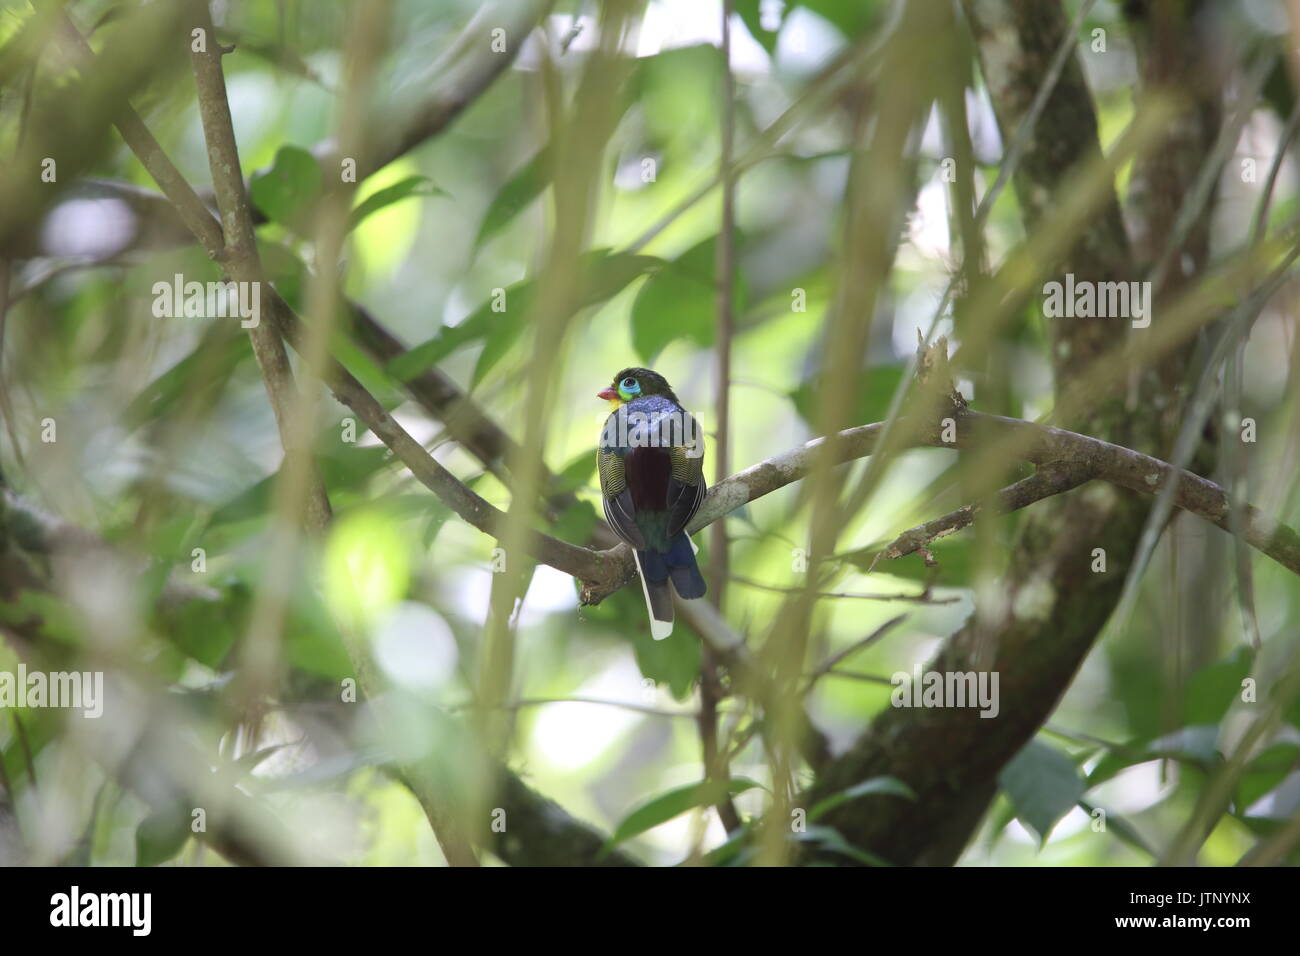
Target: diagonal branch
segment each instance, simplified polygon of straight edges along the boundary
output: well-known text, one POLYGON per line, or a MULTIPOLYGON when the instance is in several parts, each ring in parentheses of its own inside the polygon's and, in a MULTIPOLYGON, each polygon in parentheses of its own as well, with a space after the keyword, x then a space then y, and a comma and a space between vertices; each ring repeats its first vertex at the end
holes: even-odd
MULTIPOLYGON (((221 222, 223 245, 218 262, 229 278, 252 287, 262 287, 263 279, 250 203, 243 179, 221 61, 222 53, 204 0, 193 5, 208 41, 198 49, 192 47, 191 58, 198 91, 198 103, 221 222)), ((288 464, 299 461, 311 467, 303 444, 306 440, 305 429, 299 427, 294 379, 284 343, 275 330, 259 321, 248 330, 275 417, 288 464)), ((313 474, 305 480, 306 511, 304 518, 307 527, 318 532, 327 525, 332 512, 319 474, 313 474)), ((172 167, 164 174, 173 180, 171 187, 181 201, 192 205, 199 201, 191 189, 179 189, 180 174, 172 167)), ((165 168, 170 166, 159 147, 154 165, 165 168)), ((197 219, 197 209, 191 208, 186 215, 197 219)))
MULTIPOLYGON (((911 421, 907 446, 974 449, 984 442, 996 442, 1010 460, 1025 461, 1053 471, 1039 482, 1027 479, 1008 500, 1025 500, 1023 506, 1070 489, 1093 477, 1144 495, 1154 494, 1176 478, 1175 506, 1231 532, 1231 505, 1227 493, 1216 483, 1148 455, 1092 437, 1054 427, 955 407, 950 413, 956 427, 955 442, 944 442, 938 419, 928 424, 911 421)), ((688 529, 692 534, 742 506, 807 476, 820 438, 747 468, 712 487, 688 529)), ((1245 503, 1239 509, 1244 541, 1295 573, 1300 574, 1300 539, 1294 530, 1245 503)), ((883 422, 851 428, 839 433, 836 460, 839 464, 872 454, 884 428, 883 422)), ((585 577, 586 561, 577 565, 551 565, 589 582, 582 595, 585 603, 596 603, 632 577, 632 568, 613 590, 603 590, 585 577)), ((597 554, 620 567, 624 565, 626 545, 597 554)))
MULTIPOLYGON (((206 34, 207 43, 192 47, 193 68, 198 90, 198 102, 225 240, 221 267, 230 278, 261 288, 262 280, 251 207, 243 179, 221 61, 222 53, 205 0, 196 0, 193 6, 199 28, 206 34)), ((303 402, 298 398, 279 324, 257 322, 250 330, 254 349, 278 423, 286 457, 282 481, 292 509, 301 494, 305 501, 304 525, 312 531, 323 532, 332 516, 324 484, 304 443, 312 430, 304 427, 303 402)), ((472 846, 438 788, 418 766, 407 769, 407 776, 419 783, 412 791, 418 794, 447 861, 454 866, 476 866, 478 862, 472 846)), ((365 649, 349 641, 349 651, 365 692, 369 697, 380 691, 365 649)), ((271 622, 262 631, 276 631, 285 606, 272 593, 254 608, 254 629, 265 616, 271 622)), ((275 541, 279 559, 292 558, 297 539, 280 534, 275 541)), ((314 358, 323 348, 299 350, 314 358)), ((254 652, 266 642, 249 641, 254 652)), ((328 332, 322 324, 318 332, 327 337, 328 332)), ((267 588, 264 595, 281 589, 267 588)))
MULTIPOLYGON (((428 97, 402 122, 383 125, 379 131, 381 137, 369 154, 358 157, 358 179, 363 179, 442 132, 489 88, 513 63, 528 36, 554 5, 554 0, 532 0, 523 4, 489 4, 482 8, 464 29, 450 51, 430 67, 430 75, 439 79, 428 97), (475 55, 486 48, 489 31, 495 28, 503 29, 506 43, 504 51, 475 55)), ((336 161, 333 143, 323 143, 312 149, 319 159, 336 161)))
MULTIPOLYGON (((1068 491, 1090 480, 1092 474, 1081 462, 1049 462, 1033 474, 997 492, 998 512, 1003 514, 1018 510, 1045 498, 1068 491)), ((902 533, 873 559, 869 568, 873 569, 880 559, 896 559, 924 548, 938 538, 952 534, 969 526, 981 509, 980 503, 976 502, 917 526, 902 533)))

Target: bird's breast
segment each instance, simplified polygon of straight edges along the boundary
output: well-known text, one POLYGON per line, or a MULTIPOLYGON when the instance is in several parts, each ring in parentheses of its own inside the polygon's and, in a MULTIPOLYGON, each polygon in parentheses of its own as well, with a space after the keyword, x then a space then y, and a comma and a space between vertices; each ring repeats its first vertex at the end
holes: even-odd
POLYGON ((627 452, 624 459, 624 471, 626 484, 637 512, 662 511, 666 508, 672 464, 669 448, 660 447, 634 447, 627 452))

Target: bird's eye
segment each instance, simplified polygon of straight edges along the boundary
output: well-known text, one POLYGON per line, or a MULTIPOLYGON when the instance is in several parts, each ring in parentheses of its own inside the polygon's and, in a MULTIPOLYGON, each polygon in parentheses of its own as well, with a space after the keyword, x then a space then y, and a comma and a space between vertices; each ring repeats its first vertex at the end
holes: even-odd
POLYGON ((627 389, 633 389, 637 384, 636 380, 631 377, 623 379, 622 386, 627 389))

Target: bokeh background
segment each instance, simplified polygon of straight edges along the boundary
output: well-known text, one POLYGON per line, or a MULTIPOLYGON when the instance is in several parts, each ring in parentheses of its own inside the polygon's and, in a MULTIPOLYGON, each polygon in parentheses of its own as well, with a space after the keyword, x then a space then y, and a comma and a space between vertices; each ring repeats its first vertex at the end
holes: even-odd
MULTIPOLYGON (((7 586, 0 671, 30 659, 107 672, 108 706, 100 721, 34 708, 0 711, 0 861, 219 865, 241 857, 191 829, 193 807, 226 800, 212 818, 249 819, 243 838, 272 857, 374 865, 442 864, 444 852, 393 759, 431 760, 440 780, 472 779, 482 741, 472 733, 499 560, 496 544, 424 489, 347 408, 324 394, 310 438, 335 514, 326 536, 298 542, 290 567, 275 566, 276 480, 285 453, 250 344, 237 320, 155 316, 155 282, 220 275, 158 199, 158 186, 80 86, 85 66, 36 8, 62 7, 111 70, 148 69, 121 88, 190 184, 209 190, 212 176, 188 58, 144 30, 151 6, 102 0, 46 5, 0 3, 0 155, 18 156, 75 125, 55 183, 16 181, 25 164, 11 165, 5 196, 35 195, 33 208, 6 212, 4 344, 6 551, 49 587, 7 586), (283 590, 274 661, 250 705, 244 648, 265 589, 283 590), (345 700, 350 638, 366 645, 388 690, 381 701, 345 700)), ((721 130, 734 124, 734 313, 727 432, 732 472, 817 436, 832 316, 855 281, 874 283, 845 425, 884 421, 922 335, 968 338, 943 294, 965 263, 960 198, 942 163, 960 148, 939 103, 925 102, 907 132, 891 233, 888 268, 877 279, 855 258, 853 156, 911 77, 885 69, 903 15, 886 0, 736 1, 729 31, 733 103, 726 103, 720 2, 655 0, 620 6, 620 36, 600 4, 358 3, 234 0, 214 5, 234 125, 267 279, 305 315, 314 275, 329 274, 340 290, 521 443, 537 396, 538 328, 563 328, 547 366, 540 458, 575 501, 534 521, 557 538, 586 544, 600 517, 594 446, 606 410, 594 394, 629 364, 657 368, 716 440, 721 130), (381 141, 497 55, 510 62, 437 132, 361 178, 347 202, 378 207, 350 228, 338 259, 322 262, 311 216, 334 172, 331 140, 381 141), (578 242, 593 279, 559 319, 538 317, 555 270, 566 224, 581 219, 578 242), (357 16, 386 20, 357 127, 340 130, 357 16), (567 186, 555 155, 591 171, 567 186)), ((1249 603, 1230 536, 1194 516, 1176 515, 1044 727, 1012 769, 958 860, 963 865, 1149 865, 1175 837, 1254 718, 1241 681, 1257 677, 1261 696, 1295 657, 1300 580, 1251 551, 1249 603)), ((514 637, 503 760, 524 782, 607 835, 656 796, 701 781, 699 634, 684 620, 667 642, 651 642, 637 585, 583 608, 572 576, 545 565, 529 568, 505 624, 514 637)), ((1022 513, 935 542, 933 568, 917 554, 867 570, 884 541, 965 501, 953 451, 919 449, 892 454, 867 499, 842 512, 806 634, 805 673, 903 614, 887 634, 818 677, 803 702, 834 751, 849 747, 889 703, 891 674, 924 665, 984 600, 997 603, 1022 513)), ((1295 29, 1280 0, 1196 5, 1227 113, 1244 101, 1243 119, 1211 181, 1204 270, 1248 244, 1272 157, 1282 154, 1265 223, 1283 229, 1296 213, 1297 170, 1285 128, 1295 102, 1289 62, 1295 29)), ((1234 351, 1235 414, 1257 422, 1257 440, 1213 475, 1283 522, 1298 521, 1295 285, 1283 282, 1234 351)), ((758 647, 804 576, 812 507, 796 483, 730 516, 725 621, 758 647)), ((1201 850, 1202 864, 1229 865, 1294 820, 1300 800, 1300 706, 1253 748, 1201 850)), ((999 319, 978 362, 953 361, 958 387, 976 409, 1032 420, 1052 413, 1051 339, 1037 293, 999 319)), ((503 511, 513 503, 508 473, 482 460, 365 348, 343 312, 330 347, 443 466, 503 511)), ((1102 0, 1073 25, 1104 151, 1113 148, 1140 110, 1140 52, 1130 9, 1102 0)), ((976 199, 993 187, 1007 152, 965 21, 955 6, 953 38, 936 37, 958 88, 976 199)), ((742 818, 760 818, 771 804, 775 771, 753 703, 728 695, 719 705, 731 776, 756 783, 735 797, 742 818)), ((716 811, 691 800, 620 846, 643 863, 674 864, 727 840, 716 811)), ((995 268, 1030 235, 1016 189, 1005 189, 983 222, 980 257, 995 268)), ((859 485, 870 458, 842 468, 845 489, 859 485)), ((1137 164, 1123 163, 1114 186, 1124 196, 1137 164)), ((1235 437, 1217 397, 1212 422, 1235 437)), ((715 544, 699 534, 703 565, 715 544)))

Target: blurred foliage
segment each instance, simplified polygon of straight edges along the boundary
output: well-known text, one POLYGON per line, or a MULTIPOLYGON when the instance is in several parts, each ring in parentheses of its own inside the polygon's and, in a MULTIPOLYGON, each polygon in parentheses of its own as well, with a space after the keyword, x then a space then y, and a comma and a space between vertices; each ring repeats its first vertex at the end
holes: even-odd
MULTIPOLYGON (((220 278, 198 249, 138 236, 130 211, 68 192, 67 220, 48 219, 42 254, 16 262, 4 340, 5 384, 23 456, 6 433, 0 458, 9 489, 138 560, 135 577, 77 571, 85 588, 57 596, 30 591, 0 606, 8 630, 39 620, 59 663, 125 661, 138 701, 165 699, 195 764, 274 809, 314 851, 352 864, 434 863, 442 857, 412 796, 376 767, 387 754, 436 752, 453 778, 465 743, 447 720, 473 702, 492 577, 495 543, 449 514, 343 406, 328 401, 311 443, 336 516, 330 535, 290 570, 272 694, 253 739, 232 692, 271 558, 281 446, 252 349, 234 320, 154 316, 153 283, 220 278), (402 739, 385 739, 338 699, 354 675, 345 647, 362 638, 393 685, 402 739), (56 419, 58 442, 41 443, 38 422, 56 419)), ((353 241, 341 262, 319 262, 312 232, 325 172, 312 147, 334 135, 347 39, 346 4, 248 0, 227 5, 228 89, 268 280, 300 311, 315 271, 338 273, 342 290, 412 347, 388 362, 369 357, 343 329, 332 351, 446 467, 498 508, 510 505, 509 490, 403 388, 432 368, 459 384, 510 435, 521 437, 546 238, 557 213, 549 112, 571 99, 595 40, 591 4, 560 2, 548 22, 550 62, 533 45, 446 130, 362 182, 347 224, 353 241), (585 29, 560 53, 576 12, 585 29)), ((1295 648, 1300 582, 1252 552, 1260 651, 1245 643, 1227 535, 1183 517, 1161 544, 1131 616, 1104 636, 1043 732, 1000 774, 1001 796, 963 858, 967 864, 1143 864, 1178 831, 1241 731, 1243 680, 1281 671, 1295 648), (1093 807, 1109 808, 1109 830, 1092 829, 1093 807)), ((558 398, 544 441, 555 493, 577 496, 543 525, 556 538, 587 544, 599 521, 594 445, 605 410, 593 395, 624 365, 653 364, 712 429, 719 203, 716 189, 685 205, 717 173, 722 75, 715 2, 650 0, 631 58, 579 274, 578 316, 551 377, 558 398)), ((702 639, 682 620, 668 641, 652 641, 635 584, 588 608, 567 576, 539 566, 512 617, 517 633, 513 762, 545 794, 651 862, 686 858, 706 792, 695 726, 702 639)), ((807 441, 820 404, 823 334, 843 268, 838 259, 853 122, 851 103, 834 98, 816 104, 739 183, 730 467, 735 471, 807 441)), ((879 547, 903 529, 964 504, 952 453, 930 450, 897 455, 870 503, 844 526, 826 590, 956 600, 905 604, 906 624, 841 668, 815 683, 807 707, 836 747, 847 745, 888 702, 888 675, 922 665, 997 577, 1002 562, 968 531, 870 571, 879 547)), ((181 796, 120 785, 117 756, 91 763, 98 739, 61 711, 15 707, 0 724, 0 769, 36 860, 147 865, 222 861, 192 839, 181 796), (63 796, 42 811, 35 781, 63 796)), ((738 1, 734 25, 737 143, 752 144, 835 55, 881 41, 893 18, 886 0, 738 1)), ((957 258, 938 163, 945 149, 935 123, 917 133, 916 201, 873 323, 851 421, 882 420, 957 258)), ((1296 524, 1294 311, 1269 312, 1243 354, 1243 411, 1260 423, 1247 488, 1266 510, 1296 524)), ((727 619, 740 633, 757 633, 801 580, 809 517, 793 487, 758 500, 730 519, 732 576, 726 598, 727 619)), ((429 64, 454 46, 479 3, 397 1, 369 112, 375 128, 404 123, 438 79, 429 64)), ((1201 859, 1227 865, 1300 811, 1300 701, 1284 701, 1286 726, 1252 757, 1201 859)), ((1051 407, 1050 363, 1039 315, 1031 309, 998 330, 996 382, 974 369, 959 383, 975 406, 1033 419, 1051 407)), ((134 104, 190 182, 204 187, 211 179, 190 76, 178 73, 142 89, 134 104)), ((760 813, 772 784, 759 717, 735 699, 722 707, 731 753, 729 791, 746 817, 760 813)), ((1079 55, 1096 78, 1103 140, 1129 120, 1133 63, 1118 3, 1100 3, 1091 16, 1122 56, 1079 55)), ((0 155, 15 153, 25 125, 23 73, 29 4, 0 4, 0 155)), ((818 602, 808 671, 900 613, 896 602, 833 598, 818 602)), ((1279 71, 1238 148, 1270 157, 1294 90, 1279 71)), ((966 90, 981 190, 993 184, 1002 147, 983 89, 966 90)), ((1234 247, 1259 185, 1224 185, 1216 253, 1234 247)), ((1025 235, 1011 189, 991 210, 986 245, 995 259, 1025 235)), ((115 140, 87 177, 154 188, 140 164, 115 140)), ((118 0, 67 4, 96 46, 114 26, 118 0)), ((751 859, 708 811, 703 847, 717 865, 751 859)), ((878 862, 811 817, 800 839, 862 862, 878 862)), ((1244 10, 1224 15, 1259 44, 1285 45, 1286 33, 1244 10)), ((873 778, 840 798, 909 799, 904 783, 873 778)), ((1297 186, 1290 163, 1277 187, 1275 217, 1295 209, 1297 186)), ((1018 518, 990 519, 990 541, 1004 547, 1018 518)), ((36 85, 59 82, 54 63, 43 59, 36 85)), ((17 668, 16 652, 0 644, 0 672, 17 668)), ((18 540, 22 513, 9 511, 4 526, 18 540)))

